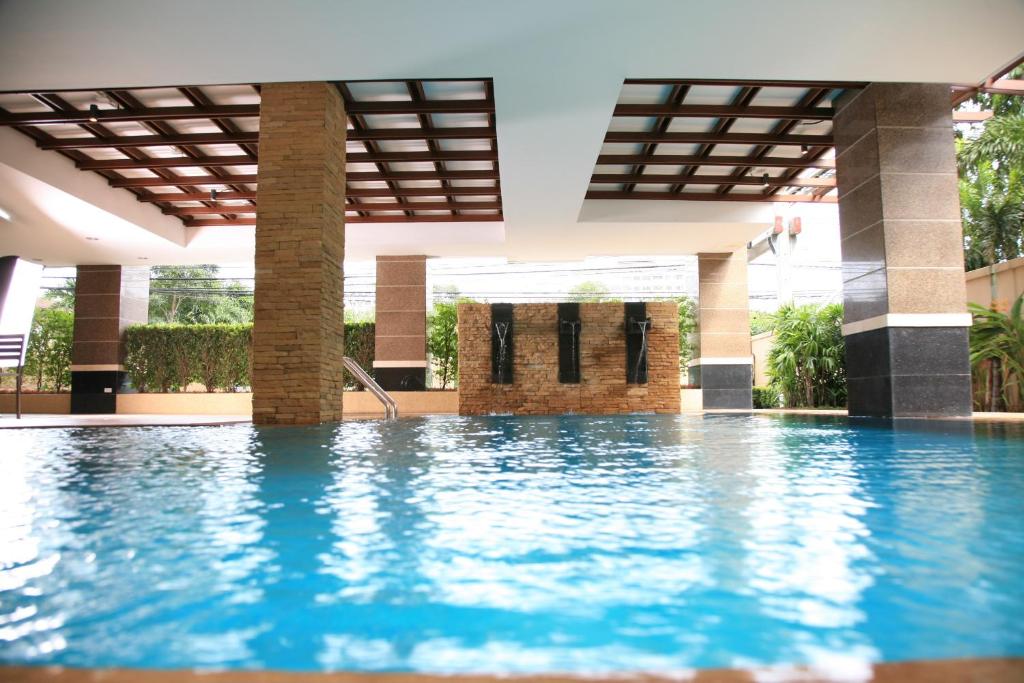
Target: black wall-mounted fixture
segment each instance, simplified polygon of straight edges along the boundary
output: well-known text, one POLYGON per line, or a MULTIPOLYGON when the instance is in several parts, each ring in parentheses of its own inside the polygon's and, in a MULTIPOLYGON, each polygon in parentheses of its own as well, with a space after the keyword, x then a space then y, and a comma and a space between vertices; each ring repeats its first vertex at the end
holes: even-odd
POLYGON ((491 382, 497 384, 513 384, 513 379, 514 334, 513 325, 513 304, 491 304, 491 382))
POLYGON ((626 370, 627 384, 644 384, 648 382, 648 338, 651 327, 651 320, 646 314, 646 304, 642 302, 624 304, 626 347, 626 370))
POLYGON ((559 383, 579 383, 581 379, 580 362, 580 348, 581 322, 578 303, 559 303, 558 308, 558 343, 559 383))

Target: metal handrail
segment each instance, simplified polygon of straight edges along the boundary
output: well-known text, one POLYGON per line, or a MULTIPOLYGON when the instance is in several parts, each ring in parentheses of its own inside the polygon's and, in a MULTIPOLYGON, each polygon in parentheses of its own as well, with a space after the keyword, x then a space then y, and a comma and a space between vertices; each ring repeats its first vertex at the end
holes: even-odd
POLYGON ((342 358, 344 367, 349 370, 363 386, 373 394, 384 406, 386 419, 397 419, 398 415, 398 409, 397 402, 385 391, 376 382, 353 358, 345 356, 342 358))

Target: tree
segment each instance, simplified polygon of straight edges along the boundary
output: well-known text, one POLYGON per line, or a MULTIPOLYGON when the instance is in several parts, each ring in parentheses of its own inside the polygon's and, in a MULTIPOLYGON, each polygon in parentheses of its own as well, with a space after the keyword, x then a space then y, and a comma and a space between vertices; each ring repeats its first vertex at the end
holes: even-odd
POLYGON ((1024 165, 1024 114, 1003 116, 995 116, 986 123, 983 132, 976 138, 966 141, 961 147, 959 156, 962 163, 976 165, 984 162, 995 163, 1003 167, 1021 169, 1024 165))
POLYGON ((981 160, 978 164, 967 170, 960 181, 960 201, 964 229, 965 263, 968 270, 994 265, 1002 261, 1018 257, 1022 254, 1022 235, 1024 231, 1024 170, 999 173, 990 161, 981 160))
POLYGON ((151 287, 149 309, 150 322, 193 324, 240 323, 251 322, 253 317, 253 300, 251 291, 243 285, 217 277, 219 269, 215 264, 192 266, 156 266, 151 269, 151 287))
POLYGON ((843 406, 846 401, 845 352, 841 328, 843 312, 841 304, 796 306, 788 304, 779 309, 775 317, 775 340, 768 358, 768 372, 773 390, 782 395, 786 407, 843 406))
POLYGON ((72 312, 55 308, 36 309, 26 351, 25 374, 35 382, 36 391, 51 390, 59 393, 70 385, 70 370, 74 321, 72 312))
POLYGON ((760 311, 752 311, 749 316, 750 332, 752 336, 773 330, 775 322, 775 315, 771 313, 760 311))
POLYGON ((975 304, 968 304, 975 320, 970 331, 970 358, 976 386, 980 388, 980 399, 975 400, 981 409, 1020 411, 1024 405, 1024 294, 1016 299, 1009 312, 1005 313, 985 308, 975 304))
POLYGON ((696 333, 698 328, 697 313, 697 302, 689 296, 682 295, 676 299, 678 306, 679 357, 681 367, 685 368, 687 363, 692 359, 695 351, 695 345, 691 339, 692 335, 696 333))
POLYGON ((457 302, 435 302, 431 315, 428 318, 428 334, 427 345, 434 369, 440 380, 442 389, 447 389, 449 384, 457 382, 458 372, 457 308, 457 302))
POLYGON ((585 303, 592 303, 610 301, 614 300, 609 295, 610 293, 608 289, 603 283, 596 281, 585 281, 573 287, 569 290, 567 295, 570 302, 585 303))

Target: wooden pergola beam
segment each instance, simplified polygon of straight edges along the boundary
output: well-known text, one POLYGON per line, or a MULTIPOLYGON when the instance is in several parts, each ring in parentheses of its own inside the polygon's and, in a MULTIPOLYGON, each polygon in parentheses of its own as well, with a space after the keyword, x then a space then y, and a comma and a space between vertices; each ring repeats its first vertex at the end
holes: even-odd
POLYGON ((84 138, 54 138, 50 141, 37 143, 41 149, 50 150, 101 148, 131 148, 161 146, 224 144, 258 144, 259 132, 240 132, 235 133, 170 134, 162 135, 114 136, 103 136, 84 138))
POLYGON ((493 99, 472 99, 470 100, 433 100, 409 101, 349 102, 346 106, 346 113, 350 114, 371 115, 420 114, 473 113, 492 113, 496 110, 493 99))
MULTIPOLYGON (((242 205, 236 206, 216 205, 214 206, 184 207, 166 207, 161 209, 162 213, 166 215, 177 216, 204 215, 216 214, 216 215, 256 214, 256 205, 242 205)), ((209 200, 209 196, 205 199, 209 200)))
POLYGON ((117 178, 108 180, 111 187, 120 188, 130 188, 161 187, 177 185, 182 182, 186 182, 191 185, 218 185, 235 183, 248 184, 257 184, 257 174, 231 175, 226 174, 219 176, 211 175, 189 176, 180 176, 173 178, 117 178))
MULTIPOLYGON (((736 185, 753 186, 764 186, 763 179, 754 177, 731 178, 727 176, 715 175, 684 175, 674 174, 670 175, 652 174, 594 174, 590 182, 596 184, 670 184, 680 183, 699 185, 720 185, 725 182, 736 185)), ((774 178, 770 178, 767 185, 781 187, 835 187, 835 178, 796 178, 788 180, 774 178)))
POLYGON ((669 104, 617 104, 614 110, 613 117, 653 117, 714 118, 731 117, 806 120, 831 120, 835 114, 833 108, 815 107, 751 106, 711 105, 694 105, 686 104, 673 106, 669 104))
POLYGON ((833 146, 832 135, 778 135, 754 133, 678 132, 657 133, 653 132, 623 132, 609 131, 604 139, 605 143, 643 143, 710 144, 766 145, 779 146, 783 145, 796 146, 833 146))
POLYGON ((437 128, 416 128, 364 129, 352 129, 347 132, 346 140, 355 141, 409 140, 462 139, 491 139, 496 138, 496 129, 485 126, 437 128))
POLYGON ((76 162, 76 167, 83 170, 114 170, 172 168, 181 167, 211 167, 256 165, 257 161, 247 156, 209 156, 193 157, 181 156, 179 157, 153 158, 137 160, 133 159, 93 160, 76 162))
POLYGON ((772 80, 738 79, 669 79, 647 78, 628 78, 623 81, 628 85, 675 85, 706 86, 724 86, 790 88, 858 89, 868 86, 867 82, 836 81, 772 80))
POLYGON ((100 109, 94 113, 80 110, 44 112, 10 113, 0 115, 0 126, 36 125, 69 123, 75 124, 147 121, 164 121, 215 118, 232 118, 255 117, 259 115, 259 105, 210 105, 206 106, 138 108, 100 109))
MULTIPOLYGON (((256 192, 250 191, 218 191, 214 201, 209 192, 154 193, 138 195, 138 200, 146 203, 163 202, 201 201, 208 202, 224 200, 256 200, 256 192)), ((228 206, 220 206, 221 209, 254 208, 251 206, 232 207, 228 206)))
POLYGON ((669 192, 637 192, 589 190, 586 194, 586 199, 600 200, 607 199, 621 200, 625 199, 644 200, 689 201, 718 201, 763 202, 835 203, 837 199, 833 196, 818 196, 809 194, 765 195, 759 193, 755 194, 729 194, 707 193, 669 192))
POLYGON ((421 181, 444 180, 499 180, 499 173, 495 170, 462 171, 443 168, 439 170, 427 171, 388 171, 383 173, 379 172, 347 172, 345 178, 349 181, 367 182, 374 181, 421 181))
POLYGON ((432 152, 428 151, 408 152, 387 152, 353 153, 346 155, 346 162, 351 163, 401 162, 464 161, 497 161, 497 152, 490 150, 470 150, 468 151, 444 151, 432 152))
MULTIPOLYGON (((363 197, 420 196, 439 197, 447 195, 458 196, 491 196, 500 194, 500 189, 496 187, 491 187, 405 188, 398 187, 394 188, 371 188, 367 189, 361 188, 346 188, 346 196, 354 198, 363 197)), ((360 204, 361 209, 373 204, 360 204)))
POLYGON ((597 165, 690 165, 733 166, 752 165, 760 167, 795 168, 814 168, 829 169, 835 167, 834 159, 811 159, 783 157, 770 157, 756 158, 741 156, 710 156, 655 154, 649 155, 627 154, 601 154, 596 161, 597 165))
MULTIPOLYGON (((392 215, 382 216, 378 215, 352 216, 347 216, 345 220, 346 224, 363 223, 440 223, 463 222, 499 222, 505 220, 500 213, 488 213, 486 214, 430 215, 425 216, 421 215, 392 215)), ((183 224, 187 227, 254 227, 256 222, 254 217, 240 217, 229 219, 185 219, 183 224)), ((359 209, 362 210, 373 205, 359 205, 359 209)), ((350 206, 346 209, 350 211, 355 210, 355 206, 350 206)), ((406 209, 410 205, 401 205, 406 209)))

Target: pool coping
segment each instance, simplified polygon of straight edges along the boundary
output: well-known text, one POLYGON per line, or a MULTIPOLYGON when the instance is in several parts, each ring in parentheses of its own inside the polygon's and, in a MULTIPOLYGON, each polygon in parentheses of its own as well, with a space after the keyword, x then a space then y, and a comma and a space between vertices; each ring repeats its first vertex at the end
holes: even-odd
POLYGON ((878 683, 958 683, 972 681, 989 683, 1023 681, 1024 677, 1024 657, 923 660, 876 663, 850 662, 829 667, 793 666, 760 667, 747 669, 691 669, 662 674, 645 672, 605 674, 540 674, 518 675, 486 674, 458 674, 448 675, 409 673, 253 671, 215 671, 112 668, 108 669, 70 668, 55 666, 0 666, 0 681, 26 683, 382 683, 467 683, 471 681, 513 683, 548 683, 582 681, 589 683, 610 682, 657 683, 692 681, 703 683, 747 683, 762 680, 778 683, 847 683, 872 681, 878 683))
MULTIPOLYGON (((0 429, 55 428, 139 427, 221 426, 239 424, 251 424, 251 416, 247 415, 133 414, 72 415, 62 414, 24 414, 20 420, 9 414, 0 414, 0 429)), ((753 415, 774 416, 795 415, 829 417, 847 417, 847 411, 840 409, 771 409, 737 410, 721 409, 679 413, 683 415, 753 415)), ((930 418, 935 422, 943 421, 993 423, 1013 423, 1024 422, 1024 413, 974 412, 971 417, 957 418, 930 418)), ((342 420, 380 419, 381 415, 372 413, 346 413, 342 420)), ((424 417, 435 413, 405 413, 402 417, 424 417)))

